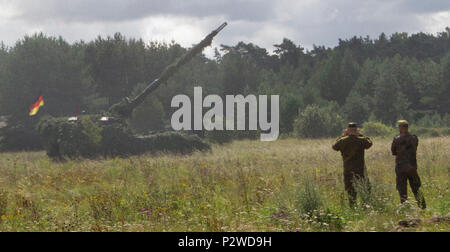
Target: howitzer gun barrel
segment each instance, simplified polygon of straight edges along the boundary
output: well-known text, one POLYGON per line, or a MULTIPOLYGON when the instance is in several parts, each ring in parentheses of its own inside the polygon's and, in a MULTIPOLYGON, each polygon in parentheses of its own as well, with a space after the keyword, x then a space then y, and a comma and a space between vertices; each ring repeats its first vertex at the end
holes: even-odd
POLYGON ((198 54, 202 52, 204 48, 210 46, 214 37, 222 30, 227 26, 226 22, 213 31, 207 36, 198 44, 192 48, 185 54, 174 63, 168 66, 161 75, 144 89, 141 94, 140 94, 133 99, 126 98, 126 100, 122 102, 111 107, 110 112, 115 115, 126 118, 131 116, 133 110, 138 106, 144 102, 145 98, 160 86, 161 84, 166 83, 169 78, 175 74, 177 70, 187 63, 198 54))

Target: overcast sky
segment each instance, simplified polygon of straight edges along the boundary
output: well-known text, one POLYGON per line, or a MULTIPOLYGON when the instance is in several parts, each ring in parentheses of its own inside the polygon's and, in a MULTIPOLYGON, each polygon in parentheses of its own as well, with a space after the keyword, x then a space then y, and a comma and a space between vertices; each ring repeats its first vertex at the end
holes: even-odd
POLYGON ((60 35, 70 42, 81 40, 89 41, 100 35, 105 36, 120 32, 128 37, 142 38, 146 41, 169 41, 174 40, 184 46, 189 46, 198 42, 202 37, 225 21, 230 24, 216 40, 215 47, 221 44, 234 45, 239 41, 252 42, 271 51, 273 45, 281 42, 284 37, 292 39, 295 43, 310 49, 314 45, 336 46, 339 38, 347 39, 355 35, 377 37, 382 32, 389 34, 396 32, 405 32, 412 33, 421 31, 434 34, 443 31, 446 26, 450 26, 450 0, 275 0, 122 0, 0 0, 0 40, 11 46, 26 34, 31 34, 41 31, 48 35, 56 36, 60 35))

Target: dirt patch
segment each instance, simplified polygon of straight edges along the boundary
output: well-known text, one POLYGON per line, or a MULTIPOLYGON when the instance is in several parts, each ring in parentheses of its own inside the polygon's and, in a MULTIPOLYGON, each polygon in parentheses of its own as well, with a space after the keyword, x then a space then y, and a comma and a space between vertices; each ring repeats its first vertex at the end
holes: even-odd
POLYGON ((429 219, 424 220, 418 219, 403 220, 398 223, 399 228, 415 228, 421 225, 421 224, 438 223, 450 223, 450 214, 449 216, 443 217, 436 217, 429 219))

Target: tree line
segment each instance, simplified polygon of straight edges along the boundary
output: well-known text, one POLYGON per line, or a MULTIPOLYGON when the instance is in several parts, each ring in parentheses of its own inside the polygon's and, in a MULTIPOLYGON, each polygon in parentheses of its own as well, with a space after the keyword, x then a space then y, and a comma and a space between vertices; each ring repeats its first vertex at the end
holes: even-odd
MULTIPOLYGON (((343 40, 335 47, 315 46, 310 51, 288 39, 284 39, 270 52, 252 43, 241 42, 233 46, 223 45, 216 50, 214 58, 199 55, 152 95, 134 113, 129 123, 135 131, 142 134, 167 128, 172 112, 170 105, 172 97, 178 94, 192 95, 194 86, 202 86, 205 94, 233 95, 242 94, 280 94, 280 126, 282 134, 296 133, 308 137, 308 129, 320 120, 326 127, 318 137, 334 135, 346 120, 360 123, 375 121, 392 126, 399 117, 424 124, 431 120, 438 127, 449 127, 450 102, 450 27, 445 30, 435 35, 423 33, 410 34, 396 33, 389 36, 382 34, 377 38, 359 37, 343 40)), ((38 33, 31 36, 26 36, 10 47, 0 44, 0 118, 8 118, 8 126, 0 130, 4 137, 14 131, 32 135, 39 117, 48 114, 56 117, 73 115, 83 112, 90 114, 101 113, 125 97, 134 97, 166 67, 188 50, 176 43, 153 42, 147 43, 141 39, 129 39, 119 33, 106 37, 99 37, 89 42, 81 41, 70 44, 61 37, 53 37, 38 33), (37 117, 28 117, 28 108, 40 95, 44 96, 46 106, 37 117)))

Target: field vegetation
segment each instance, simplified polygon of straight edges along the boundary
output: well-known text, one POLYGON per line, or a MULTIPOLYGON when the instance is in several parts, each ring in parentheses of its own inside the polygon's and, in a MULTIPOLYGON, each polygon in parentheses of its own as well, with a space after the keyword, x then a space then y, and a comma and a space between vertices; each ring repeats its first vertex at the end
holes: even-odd
POLYGON ((419 149, 419 172, 422 177, 424 193, 429 207, 424 211, 418 209, 410 192, 411 202, 401 206, 395 187, 394 160, 389 151, 391 139, 384 138, 374 139, 375 145, 365 156, 372 189, 370 194, 366 185, 359 185, 358 205, 353 209, 349 207, 343 183, 341 154, 330 150, 333 139, 313 140, 286 139, 271 143, 255 141, 239 141, 224 145, 215 145, 211 152, 182 156, 160 154, 101 160, 80 160, 57 163, 53 162, 42 152, 0 153, 0 231, 262 231, 437 231, 450 231, 449 223, 426 223, 410 229, 398 228, 398 221, 412 219, 424 219, 447 216, 450 212, 450 193, 449 184, 450 162, 450 139, 446 137, 422 139, 419 149))

